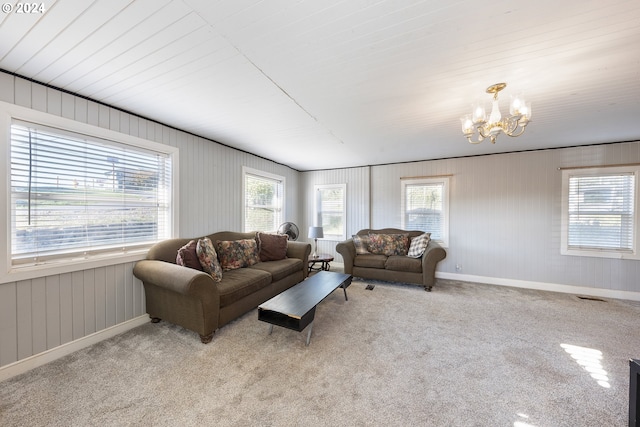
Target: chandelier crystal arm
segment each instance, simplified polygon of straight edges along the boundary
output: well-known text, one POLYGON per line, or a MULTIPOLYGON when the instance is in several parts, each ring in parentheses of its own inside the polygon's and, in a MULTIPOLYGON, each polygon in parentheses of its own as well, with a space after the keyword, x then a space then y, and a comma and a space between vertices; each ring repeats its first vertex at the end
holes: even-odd
POLYGON ((479 134, 479 138, 477 141, 473 141, 471 138, 472 138, 472 135, 468 135, 466 136, 469 143, 474 144, 478 144, 482 142, 485 138, 480 135, 479 134))
POLYGON ((512 130, 514 131, 509 132, 505 132, 506 135, 512 137, 517 137, 523 134, 525 130, 526 124, 518 126, 516 126, 516 128, 512 130), (520 131, 517 133, 514 132, 518 129, 519 126, 520 127, 520 131))

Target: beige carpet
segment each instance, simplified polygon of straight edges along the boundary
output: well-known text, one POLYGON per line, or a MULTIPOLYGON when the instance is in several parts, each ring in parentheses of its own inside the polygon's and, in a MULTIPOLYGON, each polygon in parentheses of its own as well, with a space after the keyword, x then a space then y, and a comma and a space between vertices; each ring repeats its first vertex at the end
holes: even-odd
POLYGON ((255 310, 219 330, 210 345, 201 345, 196 334, 163 322, 145 325, 0 384, 0 426, 7 426, 309 426, 603 426, 627 426, 629 358, 640 358, 640 303, 584 300, 572 295, 440 280, 431 294, 414 285, 353 281, 347 303, 339 289, 318 306, 310 347, 305 346, 306 331, 300 333, 276 327, 270 336, 266 324, 258 321, 255 310), (375 284, 374 290, 366 290, 366 284, 375 284))

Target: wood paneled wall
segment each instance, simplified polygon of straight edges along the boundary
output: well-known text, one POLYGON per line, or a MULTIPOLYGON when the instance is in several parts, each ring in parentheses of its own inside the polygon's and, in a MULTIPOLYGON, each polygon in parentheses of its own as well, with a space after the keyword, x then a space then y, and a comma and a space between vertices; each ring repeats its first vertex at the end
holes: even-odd
MULTIPOLYGON (((180 151, 180 236, 195 237, 219 230, 240 230, 242 226, 242 165, 286 177, 286 220, 299 224, 300 240, 308 241, 307 231, 313 220, 313 187, 317 184, 347 184, 347 236, 363 228, 400 227, 400 177, 451 175, 450 216, 450 242, 447 259, 440 264, 438 271, 480 277, 510 279, 626 291, 640 292, 640 261, 568 256, 560 256, 561 174, 557 167, 597 165, 640 162, 640 142, 475 157, 300 173, 287 167, 100 104, 0 72, 0 100, 177 147, 180 151)), ((0 284, 0 367, 56 347, 145 314, 143 286, 132 274, 133 262, 121 264, 41 277, 30 280, 0 284)), ((320 240, 319 251, 333 255, 341 262, 333 241, 320 240)), ((7 209, 6 201, 2 201, 1 209, 7 209)))
MULTIPOLYGON (((328 184, 346 184, 346 235, 350 236, 363 228, 368 228, 370 213, 370 187, 369 183, 370 167, 359 167, 322 171, 302 172, 301 187, 302 194, 300 199, 302 204, 301 238, 307 241, 313 241, 307 238, 309 227, 314 225, 314 186, 328 184)), ((329 254, 338 257, 335 247, 338 242, 321 238, 318 242, 318 252, 329 254)))
MULTIPOLYGON (((11 103, 161 143, 179 148, 179 236, 197 237, 216 231, 242 229, 242 165, 286 177, 286 220, 299 223, 299 172, 287 167, 100 104, 0 72, 0 101, 11 103)), ((134 261, 115 265, 35 278, 30 280, 0 284, 0 367, 19 361, 145 314, 144 291, 142 283, 132 275, 134 261)), ((0 209, 8 209, 6 200, 2 200, 0 209)))
MULTIPOLYGON (((303 173, 303 184, 308 192, 312 192, 314 184, 347 182, 348 216, 348 233, 352 234, 362 228, 401 227, 401 177, 414 177, 451 175, 450 204, 450 240, 446 259, 440 264, 437 271, 476 278, 505 279, 559 285, 567 285, 618 291, 640 292, 640 261, 589 257, 564 256, 560 254, 561 198, 561 172, 558 167, 604 165, 640 162, 640 141, 603 145, 408 163, 347 170, 332 170, 303 173)), ((343 261, 335 251, 335 242, 322 241, 322 251, 334 254, 337 262, 343 261)), ((313 219, 313 198, 307 197, 304 215, 307 220, 313 219)))

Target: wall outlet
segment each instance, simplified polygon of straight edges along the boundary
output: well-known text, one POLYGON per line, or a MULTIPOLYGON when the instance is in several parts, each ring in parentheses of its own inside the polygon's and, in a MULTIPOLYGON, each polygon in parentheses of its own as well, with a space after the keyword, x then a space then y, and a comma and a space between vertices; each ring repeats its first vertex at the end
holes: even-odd
POLYGON ((460 264, 456 264, 455 268, 458 272, 462 271, 462 265, 460 264))

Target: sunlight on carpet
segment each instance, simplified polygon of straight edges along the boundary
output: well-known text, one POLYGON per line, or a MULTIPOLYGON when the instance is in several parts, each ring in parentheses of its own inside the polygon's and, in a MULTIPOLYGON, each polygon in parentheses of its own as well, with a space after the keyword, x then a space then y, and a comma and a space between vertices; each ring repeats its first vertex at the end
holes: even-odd
MULTIPOLYGON (((519 421, 515 421, 513 425, 513 427, 536 427, 536 426, 527 422, 519 421)), ((518 413, 517 416, 524 419, 529 419, 529 416, 525 414, 521 413, 518 413)))
POLYGON ((603 367, 601 361, 603 359, 603 355, 601 351, 594 349, 588 348, 567 344, 561 344, 561 347, 584 369, 589 373, 591 377, 595 379, 599 385, 605 388, 611 388, 607 372, 603 367))

